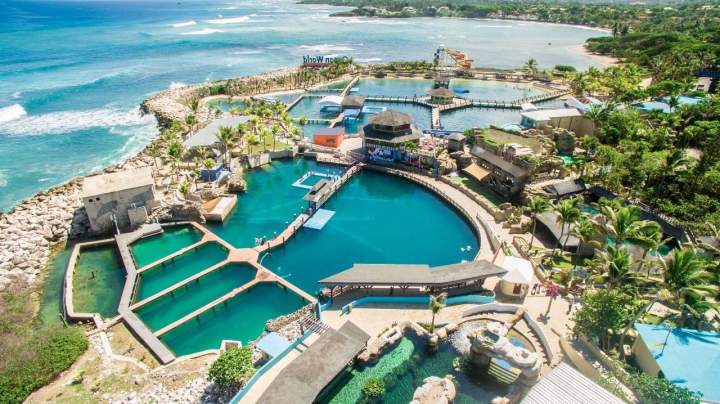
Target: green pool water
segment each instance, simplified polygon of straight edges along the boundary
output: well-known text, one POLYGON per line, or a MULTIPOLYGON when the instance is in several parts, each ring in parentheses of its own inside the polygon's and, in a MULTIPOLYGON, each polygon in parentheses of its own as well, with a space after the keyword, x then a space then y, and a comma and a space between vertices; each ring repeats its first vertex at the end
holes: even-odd
POLYGON ((332 119, 337 118, 338 112, 321 112, 319 102, 322 98, 322 96, 313 95, 311 96, 305 96, 291 108, 288 112, 292 117, 297 118, 304 116, 309 119, 332 119))
POLYGON ((355 263, 392 263, 442 265, 473 259, 480 246, 473 231, 461 215, 437 196, 423 188, 400 178, 365 170, 357 174, 336 193, 323 208, 336 212, 322 230, 302 229, 283 247, 276 248, 263 258, 263 265, 312 295, 319 287, 317 281, 323 278, 349 268, 355 263), (461 251, 465 246, 471 246, 471 251, 461 251))
POLYGON ((216 242, 208 242, 196 248, 186 252, 177 257, 172 261, 153 267, 141 273, 138 277, 138 285, 136 288, 135 301, 139 301, 165 289, 189 277, 222 261, 227 258, 228 252, 226 249, 216 242))
POLYGON ((208 228, 235 247, 254 247, 256 238, 264 237, 269 238, 282 232, 287 226, 308 204, 301 199, 309 191, 305 188, 293 187, 293 183, 309 171, 314 171, 326 173, 339 173, 340 169, 335 166, 319 164, 312 160, 299 159, 276 161, 269 165, 247 172, 245 177, 247 184, 247 193, 238 194, 238 203, 231 214, 223 223, 207 223, 208 228))
POLYGON ((397 345, 380 357, 377 363, 367 366, 356 366, 340 375, 320 397, 320 403, 343 404, 353 404, 362 402, 362 387, 369 378, 380 378, 385 382, 386 392, 380 403, 406 403, 411 401, 415 390, 422 385, 424 379, 431 376, 444 377, 448 374, 454 376, 457 393, 454 403, 460 404, 469 403, 487 403, 497 396, 507 394, 507 388, 494 382, 488 377, 477 376, 472 378, 462 371, 453 370, 453 360, 459 355, 450 344, 442 343, 436 352, 428 352, 423 342, 416 338, 403 337, 397 345))
POLYGON ((460 79, 455 78, 451 80, 450 88, 461 87, 471 91, 460 95, 466 98, 501 101, 512 101, 531 96, 543 94, 543 91, 532 85, 527 83, 514 83, 506 82, 460 79))
POLYGON ((163 233, 144 238, 133 243, 130 248, 138 268, 144 267, 181 249, 197 242, 202 238, 202 233, 191 226, 166 226, 163 233))
POLYGON ((360 79, 356 85, 359 90, 352 94, 367 96, 398 96, 402 97, 425 96, 433 86, 433 80, 425 79, 410 79, 388 78, 378 79, 376 78, 360 79))
POLYGON ((245 109, 246 103, 243 99, 237 100, 233 100, 231 101, 227 99, 218 99, 210 101, 207 105, 210 110, 219 109, 225 112, 227 112, 232 109, 236 109, 240 110, 245 109))
POLYGON ((117 313, 118 305, 126 277, 124 269, 114 244, 102 246, 81 250, 76 267, 73 274, 73 304, 76 311, 90 313, 98 313, 105 318, 114 317, 117 313))
POLYGON ((149 303, 135 311, 151 330, 155 331, 225 295, 234 289, 250 281, 255 277, 256 271, 252 266, 245 264, 231 263, 216 270, 204 276, 180 289, 175 291, 171 294, 149 303))
POLYGON ((223 339, 241 340, 244 344, 257 338, 264 330, 266 321, 294 311, 308 303, 303 298, 291 291, 287 290, 275 283, 263 282, 253 287, 213 309, 169 332, 161 337, 162 341, 178 356, 192 353, 208 349, 218 349, 223 339))

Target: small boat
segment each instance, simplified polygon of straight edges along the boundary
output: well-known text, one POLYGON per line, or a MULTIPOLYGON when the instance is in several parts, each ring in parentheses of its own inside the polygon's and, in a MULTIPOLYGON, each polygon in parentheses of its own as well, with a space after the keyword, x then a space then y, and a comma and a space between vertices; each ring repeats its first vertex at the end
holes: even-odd
POLYGON ((453 87, 453 89, 454 93, 461 94, 466 94, 470 92, 471 91, 465 88, 459 87, 453 87))

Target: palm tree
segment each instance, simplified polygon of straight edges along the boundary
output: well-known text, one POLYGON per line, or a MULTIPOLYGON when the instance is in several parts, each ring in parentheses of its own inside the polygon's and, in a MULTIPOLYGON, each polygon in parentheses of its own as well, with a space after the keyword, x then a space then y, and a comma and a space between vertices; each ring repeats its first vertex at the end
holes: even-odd
MULTIPOLYGON (((563 236, 566 234, 566 228, 577 221, 581 217, 581 212, 578 206, 580 201, 578 198, 569 198, 561 201, 554 206, 554 211, 558 214, 556 221, 561 227, 561 233, 553 250, 553 255, 555 255, 556 249, 561 245, 563 236)), ((569 232, 567 232, 567 238, 569 238, 569 232)), ((568 243, 566 239, 565 244, 568 243)))
POLYGON ((235 133, 232 128, 223 126, 220 127, 216 136, 223 146, 224 152, 225 164, 228 164, 230 160, 229 152, 231 148, 235 145, 236 139, 235 133))
POLYGON ((570 230, 570 234, 579 239, 580 243, 578 247, 578 252, 580 255, 580 250, 584 248, 592 248, 592 253, 588 256, 592 256, 595 250, 602 248, 602 243, 596 239, 598 234, 597 229, 593 221, 582 215, 574 224, 574 227, 570 230))
POLYGON ((626 248, 609 246, 607 250, 599 253, 593 263, 598 273, 596 277, 608 283, 610 289, 624 284, 629 281, 633 281, 636 275, 631 272, 631 258, 629 253, 626 248))
POLYGON ((185 122, 188 126, 190 130, 191 134, 194 130, 195 125, 198 123, 198 122, 195 116, 196 115, 190 114, 185 117, 185 122))
POLYGON ((547 199, 539 196, 531 198, 525 210, 530 213, 533 222, 532 226, 531 239, 529 246, 529 250, 532 250, 533 245, 535 237, 536 228, 537 220, 537 216, 549 210, 550 209, 550 205, 547 199))
POLYGON ((619 207, 608 205, 599 207, 603 217, 595 221, 600 231, 613 240, 616 245, 620 245, 627 241, 634 242, 646 235, 651 234, 655 231, 662 231, 656 222, 641 220, 641 211, 639 207, 633 205, 619 207))
POLYGON ((529 59, 528 59, 524 66, 525 70, 529 71, 533 76, 537 74, 538 70, 538 64, 536 60, 537 59, 531 58, 529 59))
MULTIPOLYGON (((663 238, 663 232, 659 225, 655 224, 658 226, 646 225, 638 228, 633 236, 633 241, 635 245, 637 245, 643 249, 643 254, 640 260, 637 270, 638 274, 641 271, 646 263, 648 253, 652 251, 657 252, 661 245, 666 242, 663 238)), ((650 275, 650 267, 648 267, 647 275, 648 279, 650 275)))
POLYGON ((447 293, 443 292, 438 295, 430 296, 429 308, 432 313, 432 318, 430 328, 430 333, 434 332, 435 322, 435 318, 436 314, 440 312, 446 305, 447 293))
POLYGON ((158 156, 159 158, 162 154, 162 150, 159 144, 159 143, 154 142, 148 146, 146 150, 147 154, 153 158, 153 164, 157 170, 158 167, 157 160, 158 156))
POLYGON ((185 199, 187 199, 187 198, 190 193, 191 185, 189 181, 185 180, 181 183, 180 182, 178 189, 185 199))
POLYGON ((166 151, 168 159, 172 161, 173 171, 176 177, 180 174, 177 171, 178 168, 177 165, 181 160, 185 153, 185 149, 183 144, 178 141, 173 141, 167 145, 167 149, 166 151))
POLYGON ((663 281, 668 290, 674 295, 675 303, 679 306, 681 314, 678 324, 679 328, 683 326, 689 313, 698 315, 694 307, 711 305, 710 300, 718 291, 718 286, 713 284, 713 275, 704 269, 704 263, 692 249, 676 249, 668 261, 660 260, 663 264, 663 281))

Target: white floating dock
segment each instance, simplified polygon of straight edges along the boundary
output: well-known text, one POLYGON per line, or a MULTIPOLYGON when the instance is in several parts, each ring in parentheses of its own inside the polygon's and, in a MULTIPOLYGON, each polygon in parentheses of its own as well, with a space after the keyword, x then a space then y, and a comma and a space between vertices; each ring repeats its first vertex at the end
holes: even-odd
POLYGON ((331 177, 331 175, 329 174, 311 171, 309 171, 293 183, 292 186, 295 187, 307 189, 312 189, 314 185, 310 185, 304 184, 304 181, 308 179, 309 177, 314 176, 325 178, 331 177))
POLYGON ((306 221, 306 223, 302 226, 304 227, 317 230, 321 230, 334 215, 336 211, 332 211, 323 209, 318 209, 312 217, 306 221))

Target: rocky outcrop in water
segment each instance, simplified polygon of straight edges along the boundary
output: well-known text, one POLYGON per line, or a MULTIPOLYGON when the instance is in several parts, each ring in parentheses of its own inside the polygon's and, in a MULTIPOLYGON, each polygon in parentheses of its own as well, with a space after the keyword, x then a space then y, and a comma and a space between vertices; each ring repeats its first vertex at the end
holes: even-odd
POLYGON ((413 399, 409 404, 447 404, 453 402, 456 396, 456 389, 451 375, 448 375, 443 378, 432 376, 423 380, 423 385, 417 388, 414 393, 413 399))
POLYGON ((247 184, 243 177, 243 173, 242 170, 238 170, 230 175, 228 179, 227 188, 228 188, 228 192, 235 193, 245 192, 247 188, 247 184))

